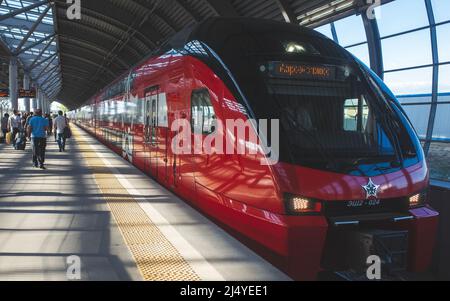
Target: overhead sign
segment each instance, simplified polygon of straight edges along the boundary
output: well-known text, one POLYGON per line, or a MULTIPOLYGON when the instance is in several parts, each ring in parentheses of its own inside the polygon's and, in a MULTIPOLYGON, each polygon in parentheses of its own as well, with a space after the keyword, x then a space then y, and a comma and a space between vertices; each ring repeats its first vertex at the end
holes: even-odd
MULTIPOLYGON (((36 91, 33 87, 33 89, 27 90, 23 89, 19 89, 18 93, 18 97, 21 98, 36 98, 36 91)), ((1 89, 0 90, 0 97, 8 97, 10 96, 9 89, 3 88, 1 89)))
POLYGON ((23 89, 20 89, 19 92, 19 98, 36 98, 36 90, 34 89, 27 90, 23 89))
POLYGON ((5 89, 4 88, 0 89, 0 97, 9 97, 9 89, 5 89))

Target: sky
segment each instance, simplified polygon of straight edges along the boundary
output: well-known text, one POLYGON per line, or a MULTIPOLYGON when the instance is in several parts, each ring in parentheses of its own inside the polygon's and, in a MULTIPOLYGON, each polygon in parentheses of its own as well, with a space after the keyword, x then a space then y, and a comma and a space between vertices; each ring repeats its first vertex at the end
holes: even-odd
MULTIPOLYGON (((383 58, 384 66, 386 71, 432 64, 432 58, 431 37, 429 28, 398 36, 391 37, 389 36, 427 26, 429 23, 424 0, 397 0, 382 6, 376 10, 377 21, 382 39, 383 58)), ((385 81, 395 94, 399 95, 420 94, 430 94, 432 90, 432 67, 427 67, 405 71, 386 72, 385 81)), ((351 16, 335 22, 335 26, 338 38, 340 44, 345 47, 360 43, 367 42, 361 16, 351 16)), ((437 33, 439 56, 440 63, 450 62, 450 23, 437 26, 437 33)), ((450 0, 432 0, 433 7, 436 23, 450 21, 450 0)), ((450 92, 450 65, 442 65, 440 69, 439 88, 440 93, 450 92)), ((353 47, 346 48, 369 66, 369 57, 367 43, 353 47)), ((326 25, 316 29, 329 37, 332 37, 330 25, 326 25)))

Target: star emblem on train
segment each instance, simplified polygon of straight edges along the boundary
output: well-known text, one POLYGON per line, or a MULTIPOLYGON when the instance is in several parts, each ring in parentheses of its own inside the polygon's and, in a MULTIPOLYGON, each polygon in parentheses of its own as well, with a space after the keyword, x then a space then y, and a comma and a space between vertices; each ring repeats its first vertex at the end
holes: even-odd
POLYGON ((368 199, 371 197, 377 198, 378 192, 380 185, 376 185, 372 180, 373 179, 369 178, 369 181, 367 185, 362 186, 363 188, 366 192, 366 198, 368 199))

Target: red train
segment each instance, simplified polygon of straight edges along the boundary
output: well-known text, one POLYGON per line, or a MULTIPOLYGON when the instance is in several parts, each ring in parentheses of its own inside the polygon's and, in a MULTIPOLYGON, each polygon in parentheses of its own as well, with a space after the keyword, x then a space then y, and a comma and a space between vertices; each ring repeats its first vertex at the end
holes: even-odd
POLYGON ((439 214, 426 204, 429 175, 420 142, 407 117, 395 97, 377 76, 345 50, 317 32, 298 26, 270 21, 240 18, 213 18, 182 31, 153 54, 92 98, 86 106, 74 112, 80 125, 140 169, 211 217, 224 224, 280 259, 280 265, 297 280, 314 280, 322 270, 340 271, 349 270, 363 272, 368 255, 378 255, 386 271, 393 272, 400 270, 423 271, 430 266, 439 214), (217 122, 231 120, 279 120, 279 149, 270 153, 279 159, 273 164, 262 164, 268 155, 260 149, 252 154, 250 137, 256 135, 260 141, 275 141, 272 134, 258 134, 255 124, 249 125, 243 138, 235 130, 225 133, 235 139, 234 150, 244 144, 245 153, 177 153, 172 146, 178 133, 171 128, 175 120, 184 120, 193 126, 191 137, 203 141, 218 131, 217 122))

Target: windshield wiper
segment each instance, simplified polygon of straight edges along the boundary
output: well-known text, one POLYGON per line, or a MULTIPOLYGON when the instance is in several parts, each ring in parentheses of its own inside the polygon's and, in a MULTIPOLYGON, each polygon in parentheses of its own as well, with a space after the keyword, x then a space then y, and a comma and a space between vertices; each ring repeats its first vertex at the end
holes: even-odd
POLYGON ((358 69, 361 71, 359 72, 365 79, 365 84, 372 93, 375 98, 373 107, 382 124, 385 131, 387 132, 394 143, 394 147, 398 163, 402 168, 404 165, 404 160, 402 152, 401 144, 396 132, 395 133, 394 128, 398 128, 398 124, 394 123, 392 118, 394 114, 388 109, 392 109, 382 93, 378 91, 378 87, 374 81, 370 77, 366 72, 365 73, 361 66, 358 69), (385 112, 381 109, 378 101, 375 101, 379 98, 382 98, 386 105, 387 112, 385 112))
POLYGON ((391 137, 394 141, 394 146, 398 162, 397 163, 401 166, 403 166, 404 160, 401 147, 401 144, 396 132, 398 131, 394 131, 394 127, 398 129, 398 125, 395 123, 393 121, 387 114, 382 114, 382 117, 383 121, 388 128, 391 135, 390 134, 391 137))

